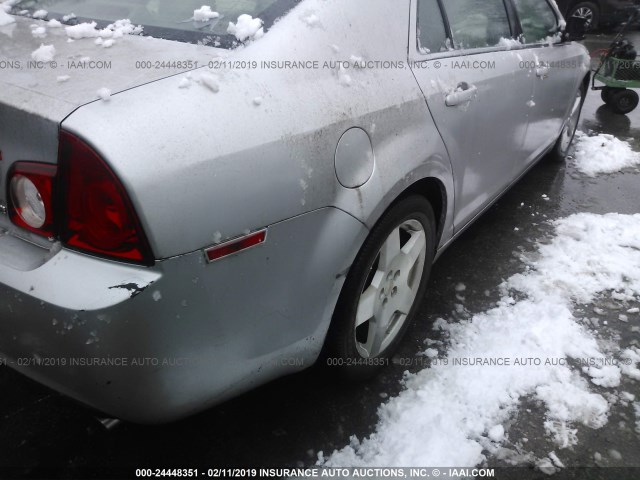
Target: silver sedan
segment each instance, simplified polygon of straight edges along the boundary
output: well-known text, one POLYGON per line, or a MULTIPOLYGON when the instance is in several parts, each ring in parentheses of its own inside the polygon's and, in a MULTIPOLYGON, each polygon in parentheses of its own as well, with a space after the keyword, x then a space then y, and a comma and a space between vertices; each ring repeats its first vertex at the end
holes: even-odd
POLYGON ((270 380, 322 361, 349 379, 369 378, 388 362, 426 294, 430 266, 451 242, 545 154, 562 161, 572 142, 589 78, 587 51, 572 39, 553 0, 269 0, 235 1, 107 0, 13 0, 0 4, 0 347, 4 363, 79 401, 123 419, 147 423, 167 421, 190 415, 270 380))

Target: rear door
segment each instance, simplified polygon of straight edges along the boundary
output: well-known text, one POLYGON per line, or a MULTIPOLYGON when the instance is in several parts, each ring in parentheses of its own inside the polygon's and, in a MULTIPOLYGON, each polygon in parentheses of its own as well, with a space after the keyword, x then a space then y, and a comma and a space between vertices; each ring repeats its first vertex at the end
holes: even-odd
POLYGON ((522 159, 521 169, 525 168, 550 146, 558 138, 569 109, 574 103, 579 84, 586 71, 584 50, 576 44, 560 42, 559 25, 560 19, 557 12, 547 0, 513 0, 521 26, 523 40, 526 46, 525 63, 534 81, 534 94, 530 110, 530 121, 525 142, 525 149, 528 155, 522 159))
POLYGON ((514 178, 517 159, 523 155, 522 149, 528 122, 528 102, 532 96, 533 80, 520 65, 522 58, 518 52, 520 44, 512 39, 518 34, 512 4, 500 0, 415 0, 413 25, 409 56, 411 65, 451 158, 455 179, 455 228, 460 229, 508 186, 514 178))

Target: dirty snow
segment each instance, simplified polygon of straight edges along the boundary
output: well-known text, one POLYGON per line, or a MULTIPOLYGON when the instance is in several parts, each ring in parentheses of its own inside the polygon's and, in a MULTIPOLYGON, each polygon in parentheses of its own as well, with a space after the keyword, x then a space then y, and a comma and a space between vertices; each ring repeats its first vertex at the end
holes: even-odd
POLYGON ((603 173, 614 173, 626 168, 640 165, 640 153, 634 152, 629 143, 607 134, 601 134, 593 136, 589 136, 582 132, 576 132, 576 139, 575 156, 574 161, 576 166, 580 171, 588 176, 594 177, 603 173))
MULTIPOLYGON (((594 385, 609 388, 617 386, 623 375, 640 379, 640 349, 631 348, 621 352, 604 352, 595 336, 573 313, 573 303, 590 303, 599 295, 617 291, 617 297, 630 300, 640 295, 640 215, 599 215, 582 213, 555 221, 555 237, 548 243, 539 245, 536 255, 522 260, 529 266, 525 273, 514 275, 501 285, 502 298, 494 309, 474 315, 470 320, 450 322, 439 318, 433 327, 448 335, 449 350, 427 369, 405 376, 403 392, 380 407, 376 432, 364 440, 352 437, 351 444, 324 457, 321 451, 318 464, 332 467, 375 466, 411 466, 468 467, 484 463, 487 454, 496 454, 507 440, 515 441, 504 428, 516 413, 521 399, 527 397, 541 402, 546 412, 541 422, 548 436, 560 449, 577 445, 577 424, 596 429, 606 425, 610 404, 594 385), (621 362, 613 365, 605 363, 611 354, 621 362), (574 367, 568 359, 579 362, 574 367)), ((540 470, 552 474, 562 464, 555 452, 535 462, 540 470)))
POLYGON ((195 10, 194 9, 193 21, 204 22, 221 16, 218 12, 212 11, 211 7, 205 5, 200 8, 195 10))
POLYGON ((243 14, 238 17, 237 23, 229 22, 227 33, 234 35, 239 41, 243 42, 248 39, 254 40, 260 38, 264 35, 263 22, 261 19, 252 17, 251 15, 243 14))
POLYGON ((51 62, 55 56, 56 50, 53 45, 48 45, 40 44, 42 45, 31 54, 32 59, 39 62, 51 62))

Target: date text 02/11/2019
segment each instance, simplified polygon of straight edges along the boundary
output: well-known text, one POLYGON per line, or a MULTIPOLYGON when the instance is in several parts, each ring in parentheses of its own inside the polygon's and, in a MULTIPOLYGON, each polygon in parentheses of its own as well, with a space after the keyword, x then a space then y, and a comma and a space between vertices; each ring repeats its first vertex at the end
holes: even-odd
POLYGON ((310 478, 332 478, 336 479, 351 478, 388 478, 392 479, 407 478, 420 479, 446 477, 457 478, 495 478, 495 469, 471 468, 403 468, 363 467, 351 468, 339 468, 309 467, 307 468, 271 468, 249 469, 211 468, 206 470, 190 469, 136 469, 135 474, 138 478, 148 477, 153 478, 163 477, 178 478, 310 478))

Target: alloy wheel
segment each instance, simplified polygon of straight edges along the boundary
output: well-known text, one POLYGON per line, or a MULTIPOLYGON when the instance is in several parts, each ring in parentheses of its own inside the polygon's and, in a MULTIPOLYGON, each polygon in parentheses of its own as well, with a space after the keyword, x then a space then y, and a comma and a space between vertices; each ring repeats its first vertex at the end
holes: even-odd
POLYGON ((594 11, 588 7, 580 7, 573 13, 572 18, 584 19, 584 24, 587 29, 591 27, 593 23, 595 15, 594 11))
POLYGON ((418 293, 425 264, 427 246, 426 233, 421 223, 416 220, 408 220, 392 230, 379 251, 371 267, 357 306, 355 329, 355 342, 358 353, 364 358, 373 358, 378 356, 395 340, 406 321, 418 293))

